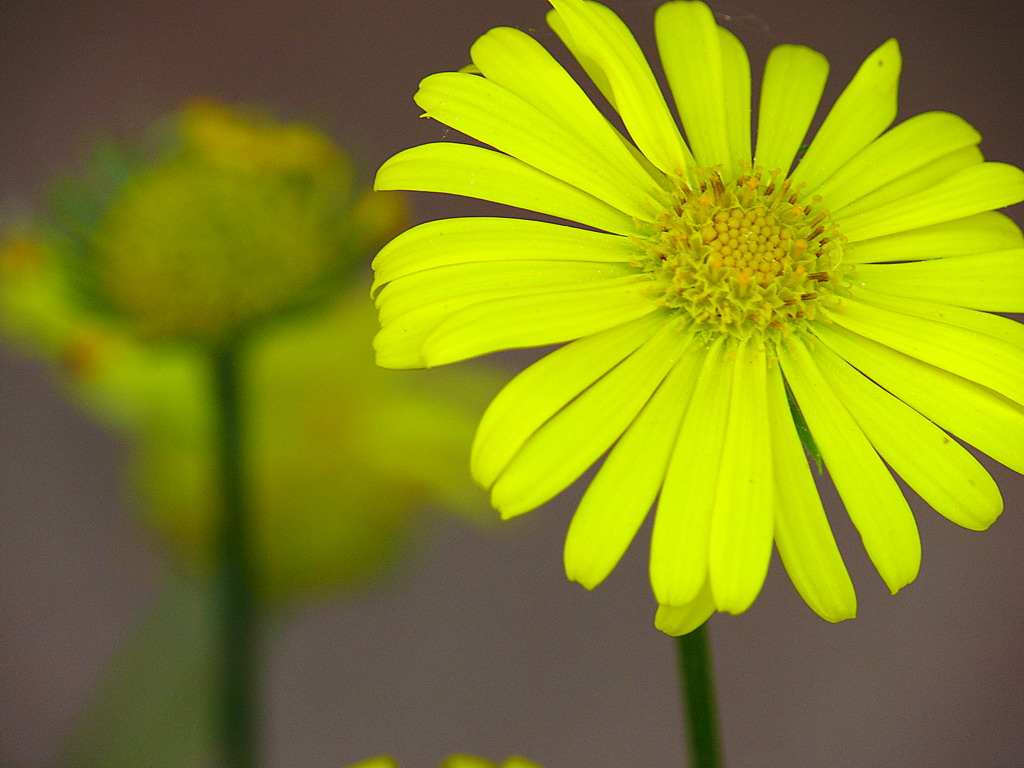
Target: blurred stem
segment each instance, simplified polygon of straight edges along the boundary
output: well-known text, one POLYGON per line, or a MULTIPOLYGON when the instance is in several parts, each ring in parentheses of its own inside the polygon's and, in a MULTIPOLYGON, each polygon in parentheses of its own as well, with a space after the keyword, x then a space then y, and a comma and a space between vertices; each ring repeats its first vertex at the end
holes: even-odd
POLYGON ((245 438, 243 404, 243 342, 237 341, 213 353, 213 373, 216 411, 219 423, 219 462, 222 502, 222 514, 216 544, 216 586, 218 614, 220 619, 220 664, 219 697, 216 710, 221 763, 226 768, 253 768, 257 767, 256 658, 256 602, 251 535, 247 505, 245 469, 245 438))
POLYGON ((711 665, 706 623, 695 630, 676 639, 679 659, 680 691, 688 721, 692 762, 693 768, 723 768, 719 738, 713 676, 711 665))

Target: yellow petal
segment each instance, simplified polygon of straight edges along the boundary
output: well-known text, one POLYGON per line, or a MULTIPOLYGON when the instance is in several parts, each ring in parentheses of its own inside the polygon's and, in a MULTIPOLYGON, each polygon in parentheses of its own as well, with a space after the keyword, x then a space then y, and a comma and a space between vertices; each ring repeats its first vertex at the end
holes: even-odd
POLYGON ((721 166, 724 178, 736 178, 741 164, 750 164, 750 124, 749 66, 745 50, 732 35, 719 28, 709 8, 701 2, 676 1, 662 4, 655 14, 655 28, 659 52, 688 139, 697 163, 705 167, 721 166))
POLYGON ((1024 247, 992 252, 897 264, 868 264, 859 266, 854 283, 871 290, 894 296, 913 298, 992 312, 1024 312, 1024 247))
POLYGON ((987 528, 1002 512, 1002 499, 994 480, 968 452, 939 428, 901 401, 869 380, 824 345, 814 351, 820 370, 842 400, 872 444, 890 466, 934 509, 957 524, 976 530, 987 528))
POLYGON ((935 423, 1017 472, 1024 473, 1024 408, 1016 405, 987 388, 839 327, 822 324, 814 330, 817 337, 870 378, 935 423))
POLYGON ((398 764, 391 756, 378 756, 380 757, 371 758, 349 766, 348 768, 399 768, 398 764))
POLYGON ((638 270, 628 264, 573 261, 545 261, 511 260, 500 262, 464 263, 421 271, 391 282, 382 289, 376 300, 381 324, 386 325, 393 319, 411 311, 438 303, 466 306, 473 303, 532 293, 573 290, 601 281, 637 275, 638 270))
POLYGON ((640 151, 662 172, 670 174, 684 170, 694 162, 684 143, 648 63, 630 30, 611 10, 597 3, 578 0, 550 0, 554 8, 548 15, 549 24, 606 94, 640 151))
POLYGON ((662 384, 613 449, 585 493, 572 519, 565 543, 564 559, 567 577, 591 590, 605 579, 621 558, 655 500, 663 482, 669 459, 700 367, 703 351, 699 346, 691 345, 684 352, 662 384), (636 456, 644 456, 643 461, 637 461, 636 456))
POLYGON ((837 99, 807 151, 791 176, 798 183, 805 183, 808 195, 884 131, 897 115, 897 91, 901 65, 900 50, 895 40, 889 40, 872 53, 863 63, 854 77, 837 99))
POLYGON ((843 262, 849 264, 906 261, 982 253, 1011 248, 1024 247, 1024 236, 1014 221, 1003 214, 992 211, 986 211, 965 217, 888 235, 846 244, 843 250, 843 262))
POLYGON ((941 112, 931 112, 914 116, 885 133, 855 156, 816 190, 825 200, 825 206, 834 213, 871 192, 914 171, 922 168, 951 153, 976 145, 982 137, 965 120, 953 114, 941 112))
POLYGON ((471 464, 472 473, 478 483, 489 488, 518 450, 534 432, 563 407, 646 341, 664 324, 665 317, 652 315, 570 343, 546 356, 514 377, 495 398, 483 416, 474 441, 471 464))
POLYGON ((833 208, 833 218, 842 229, 843 223, 849 220, 858 224, 865 217, 872 217, 876 212, 884 216, 892 206, 902 204, 904 200, 919 194, 929 192, 939 183, 973 166, 983 165, 984 159, 981 151, 975 146, 967 146, 934 159, 915 169, 891 181, 837 210, 833 208))
POLYGON ((1024 172, 1010 165, 986 162, 972 165, 937 182, 929 188, 896 200, 884 207, 865 211, 837 221, 844 235, 851 243, 950 221, 1024 201, 1024 172))
POLYGON ((658 503, 652 535, 650 567, 651 582, 658 604, 681 606, 693 601, 708 576, 708 554, 713 506, 727 421, 731 382, 724 359, 726 343, 721 339, 706 354, 670 460, 663 488, 658 503))
POLYGON ((655 311, 657 307, 648 297, 646 291, 648 281, 630 276, 600 281, 571 291, 558 291, 508 297, 471 305, 455 312, 443 320, 424 340, 422 349, 424 359, 428 367, 450 363, 501 350, 544 345, 565 342, 617 326, 655 311))
POLYGON ((552 260, 626 263, 636 259, 641 250, 635 242, 625 237, 560 225, 529 220, 492 217, 474 217, 430 221, 407 230, 384 246, 373 261, 375 278, 371 293, 375 294, 388 282, 425 270, 458 264, 518 260, 552 260))
POLYGON ((771 432, 776 507, 774 536, 781 559, 795 587, 808 605, 825 620, 835 622, 855 617, 857 603, 853 586, 836 543, 808 465, 807 458, 794 424, 778 364, 769 368, 767 405, 771 432))
MULTIPOLYGON (((450 72, 433 75, 423 80, 415 97, 416 103, 424 109, 425 115, 491 146, 581 190, 640 220, 651 221, 659 206, 651 195, 654 185, 648 176, 641 180, 642 186, 631 179, 620 162, 610 164, 605 152, 594 150, 573 131, 521 97, 486 78, 468 74, 450 72)), ((626 159, 636 171, 640 169, 628 153, 626 159)))
POLYGON ((728 416, 712 514, 709 554, 709 568, 711 588, 718 610, 736 613, 746 610, 758 594, 766 576, 772 547, 774 493, 770 428, 767 416, 766 388, 767 362, 763 345, 749 339, 736 350, 735 359, 726 364, 732 379, 728 416))
POLYGON ((656 613, 655 622, 656 628, 671 636, 680 636, 689 633, 703 625, 714 611, 715 606, 708 580, 706 578, 704 583, 693 600, 685 604, 677 606, 659 605, 656 613))
POLYGON ((383 164, 376 175, 374 188, 378 190, 402 190, 446 193, 465 196, 547 214, 619 234, 633 234, 636 226, 630 216, 598 199, 521 161, 496 151, 464 144, 448 143, 435 143, 414 147, 398 153, 383 164))
POLYGON ((492 503, 506 519, 533 509, 565 489, 599 458, 622 433, 649 399, 690 341, 681 336, 676 322, 667 322, 658 333, 553 416, 526 441, 496 480, 492 489, 492 503))
POLYGON ((981 333, 974 329, 885 307, 885 295, 871 296, 863 290, 857 294, 866 300, 844 299, 839 308, 827 310, 827 316, 845 328, 936 366, 988 387, 1020 404, 1024 404, 1024 379, 1020 376, 1024 367, 1024 348, 1005 340, 981 333))
POLYGON ((637 161, 619 132, 598 109, 575 81, 544 47, 524 32, 505 27, 491 30, 473 45, 471 54, 484 76, 518 95, 571 132, 577 140, 599 155, 607 169, 639 192, 648 194, 656 185, 646 167, 637 161))
POLYGON ((890 473, 835 393, 822 376, 811 354, 802 341, 792 338, 780 355, 783 371, 851 518, 862 538, 865 548, 889 589, 894 593, 916 578, 920 563, 921 547, 915 521, 905 499, 890 473))
POLYGON ((781 45, 771 50, 765 67, 760 98, 757 141, 754 164, 770 170, 778 169, 787 175, 814 116, 828 76, 829 64, 823 55, 807 47, 791 45, 781 45))

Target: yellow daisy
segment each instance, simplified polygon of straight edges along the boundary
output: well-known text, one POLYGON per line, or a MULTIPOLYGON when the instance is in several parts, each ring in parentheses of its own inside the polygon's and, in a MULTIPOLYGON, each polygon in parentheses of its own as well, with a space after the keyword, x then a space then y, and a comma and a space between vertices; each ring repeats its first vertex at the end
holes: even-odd
MULTIPOLYGON (((538 765, 521 757, 515 756, 509 757, 500 767, 495 763, 485 759, 469 755, 459 754, 452 754, 442 763, 441 768, 540 768, 538 765)), ((399 768, 399 764, 392 758, 388 756, 381 756, 366 760, 350 766, 348 768, 399 768)))
POLYGON ((425 78, 415 98, 426 115, 495 149, 451 141, 415 147, 392 157, 378 172, 376 188, 442 192, 497 202, 580 224, 488 217, 441 220, 419 226, 394 239, 377 257, 375 289, 382 327, 375 341, 379 364, 398 369, 440 365, 503 349, 565 343, 517 376, 495 399, 478 429, 471 469, 504 518, 524 513, 553 498, 607 452, 570 525, 564 551, 567 576, 592 589, 618 562, 652 506, 656 505, 649 564, 659 627, 672 635, 690 632, 715 610, 742 613, 756 597, 766 576, 773 540, 796 588, 813 610, 831 622, 855 616, 856 597, 815 487, 798 429, 807 429, 880 576, 893 593, 916 578, 921 552, 917 525, 889 467, 938 512, 968 529, 987 528, 1003 505, 993 478, 950 433, 1019 472, 1024 470, 1024 326, 987 312, 1024 312, 1024 237, 997 208, 1024 200, 1024 172, 982 159, 978 133, 957 115, 935 112, 918 115, 886 131, 895 118, 901 57, 895 40, 884 42, 859 68, 800 155, 827 78, 827 60, 809 48, 783 44, 772 51, 764 68, 755 144, 751 139, 751 78, 746 51, 701 2, 668 1, 655 12, 657 42, 685 140, 634 37, 613 11, 593 1, 553 0, 548 22, 621 119, 624 135, 543 47, 521 30, 494 28, 472 46, 472 68, 425 78))
POLYGON ((400 214, 393 202, 388 211, 386 198, 364 195, 357 189, 348 157, 317 128, 303 124, 283 124, 257 111, 195 100, 157 125, 150 151, 109 143, 96 149, 85 172, 67 177, 55 190, 50 225, 64 252, 67 270, 74 273, 73 288, 93 311, 147 341, 194 344, 204 349, 220 348, 274 320, 316 304, 359 263, 367 226, 383 215, 400 214))
POLYGON ((78 192, 55 233, 39 220, 36 229, 0 240, 0 341, 11 341, 46 363, 85 410, 130 442, 130 488, 138 511, 188 567, 212 568, 223 507, 219 487, 217 408, 211 397, 209 351, 201 344, 169 344, 161 329, 174 337, 209 343, 259 321, 261 330, 246 341, 246 422, 254 575, 260 599, 276 602, 354 588, 392 564, 410 543, 417 511, 432 505, 480 523, 487 505, 464 471, 475 421, 497 386, 496 377, 478 367, 427 380, 375 367, 368 343, 377 327, 361 268, 372 253, 405 225, 404 196, 366 191, 350 176, 347 157, 316 128, 251 118, 242 108, 196 102, 166 119, 180 141, 116 185, 84 174, 70 177, 64 186, 78 192), (312 253, 327 258, 318 293, 286 297, 277 291, 290 280, 275 264, 307 260, 312 253), (147 309, 137 314, 113 300, 129 289, 118 277, 134 267, 139 270, 136 296, 147 309), (321 189, 323 194, 298 195, 293 206, 281 205, 280 187, 294 184, 299 190, 321 189), (111 209, 120 211, 122 240, 104 215, 111 209), (250 299, 280 297, 283 303, 262 305, 269 318, 250 299), (83 291, 82 280, 92 275, 95 291, 83 291), (205 268, 220 257, 225 270, 205 268), (202 195, 216 189, 217 206, 202 195), (231 274, 248 275, 248 284, 240 284, 231 274), (99 195, 97 188, 109 186, 114 194, 99 195), (110 242, 124 259, 111 256, 110 242), (190 148, 187 163, 179 145, 190 148))

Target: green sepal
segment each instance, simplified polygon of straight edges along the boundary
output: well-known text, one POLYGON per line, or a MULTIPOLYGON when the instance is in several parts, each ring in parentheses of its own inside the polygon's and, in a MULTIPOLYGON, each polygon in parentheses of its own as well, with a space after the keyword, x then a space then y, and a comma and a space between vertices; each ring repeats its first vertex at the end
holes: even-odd
POLYGON ((793 395, 787 382, 785 388, 788 404, 801 442, 816 465, 819 474, 823 474, 824 468, 821 453, 814 440, 809 428, 793 395))

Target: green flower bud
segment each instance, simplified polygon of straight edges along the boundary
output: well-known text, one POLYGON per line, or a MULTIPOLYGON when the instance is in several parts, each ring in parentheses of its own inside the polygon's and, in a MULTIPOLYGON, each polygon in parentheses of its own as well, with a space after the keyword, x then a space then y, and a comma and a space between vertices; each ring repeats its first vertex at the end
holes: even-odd
POLYGON ((67 203, 76 196, 65 196, 61 228, 73 244, 74 261, 70 265, 89 303, 143 339, 181 341, 215 347, 281 313, 309 305, 325 294, 365 253, 366 246, 397 226, 402 216, 392 205, 390 222, 374 215, 369 233, 357 214, 366 202, 352 200, 350 167, 346 157, 321 133, 310 126, 277 124, 262 116, 209 103, 195 103, 174 116, 165 149, 155 160, 134 162, 110 150, 98 174, 108 178, 88 183, 107 190, 104 196, 78 194, 78 208, 67 203))

